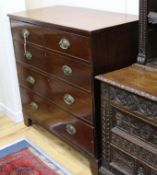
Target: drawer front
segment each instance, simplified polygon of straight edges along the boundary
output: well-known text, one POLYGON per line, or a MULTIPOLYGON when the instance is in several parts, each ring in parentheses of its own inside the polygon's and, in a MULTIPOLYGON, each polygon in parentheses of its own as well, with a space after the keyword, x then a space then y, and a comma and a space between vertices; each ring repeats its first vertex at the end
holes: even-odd
POLYGON ((23 107, 23 112, 32 119, 32 121, 39 123, 53 133, 54 133, 62 138, 67 141, 74 144, 75 145, 91 154, 94 154, 93 135, 94 131, 92 127, 77 119, 68 113, 65 112, 59 108, 55 105, 50 103, 46 100, 23 88, 21 88, 22 103, 23 107))
POLYGON ((15 51, 16 59, 18 60, 40 69, 45 72, 64 80, 79 86, 84 89, 91 91, 92 71, 92 67, 86 64, 80 63, 73 61, 70 60, 65 56, 53 53, 47 52, 46 52, 42 49, 31 44, 28 44, 27 49, 27 50, 31 55, 32 56, 27 58, 24 54, 23 43, 15 41, 14 42, 15 51))
POLYGON ((82 119, 87 121, 88 122, 92 123, 93 122, 92 111, 92 96, 87 93, 71 86, 65 83, 60 80, 47 78, 46 76, 41 75, 41 74, 31 70, 23 67, 19 64, 17 64, 18 75, 20 84, 26 86, 35 92, 51 100, 59 106, 65 110, 82 119))
POLYGON ((134 159, 125 154, 120 151, 113 148, 112 147, 111 155, 112 153, 111 158, 110 166, 111 168, 111 172, 112 172, 116 175, 135 175, 135 163, 134 159))
POLYGON ((19 40, 24 41, 24 35, 26 35, 26 40, 29 42, 37 44, 43 46, 44 42, 44 37, 43 32, 41 27, 31 24, 18 21, 11 20, 12 35, 14 40, 19 40))
POLYGON ((110 153, 112 153, 110 166, 111 168, 111 172, 115 174, 116 175, 150 175, 152 174, 151 171, 154 172, 156 171, 150 169, 147 165, 134 159, 128 155, 114 148, 112 148, 112 152, 110 153))
POLYGON ((105 85, 107 84, 103 84, 102 87, 103 96, 106 98, 109 98, 113 106, 117 106, 141 118, 153 123, 157 123, 157 103, 153 101, 147 99, 134 94, 123 90, 116 87, 105 85))
POLYGON ((132 115, 125 114, 125 113, 118 110, 114 108, 112 110, 113 114, 112 121, 112 126, 120 128, 120 129, 125 131, 132 135, 133 135, 141 139, 146 142, 153 144, 155 147, 157 144, 157 131, 156 127, 154 127, 150 125, 149 124, 142 121, 141 120, 131 116, 132 115))
MULTIPOLYGON (((32 66, 34 66, 38 68, 42 68, 43 64, 45 60, 45 53, 44 49, 43 49, 40 47, 33 44, 27 44, 27 53, 29 53, 29 55, 26 55, 24 51, 24 45, 22 41, 18 41, 14 40, 14 47, 16 60, 22 62, 26 63, 32 66)), ((46 70, 46 67, 45 68, 46 70)))
POLYGON ((156 167, 157 163, 157 154, 156 147, 153 147, 153 146, 141 141, 141 140, 134 137, 116 128, 112 129, 112 135, 111 142, 112 146, 113 146, 121 150, 122 150, 128 154, 131 155, 137 159, 144 162, 149 165, 155 167, 156 167))
POLYGON ((82 36, 71 33, 66 32, 58 30, 46 30, 45 33, 45 43, 47 48, 67 54, 72 56, 77 57, 86 61, 90 62, 91 60, 91 52, 90 39, 87 37, 82 36))

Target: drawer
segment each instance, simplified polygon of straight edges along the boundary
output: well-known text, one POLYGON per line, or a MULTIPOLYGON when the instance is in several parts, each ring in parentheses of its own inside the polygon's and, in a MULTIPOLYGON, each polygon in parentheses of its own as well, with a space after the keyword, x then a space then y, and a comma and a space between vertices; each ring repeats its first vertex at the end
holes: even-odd
MULTIPOLYGON (((147 120, 147 121, 152 123, 153 124, 157 124, 157 102, 149 100, 140 96, 134 94, 115 87, 110 86, 109 89, 109 93, 111 101, 113 106, 117 106, 141 118, 142 119, 147 120)), ((104 91, 105 93, 105 90, 104 91)))
POLYGON ((78 117, 88 122, 93 123, 92 108, 92 96, 89 94, 70 85, 60 80, 54 79, 49 78, 37 72, 24 67, 22 65, 18 64, 17 65, 18 75, 20 84, 26 86, 35 92, 51 100, 60 107, 78 117))
POLYGON ((76 57, 77 57, 80 59, 82 59, 89 62, 91 61, 91 50, 90 39, 87 37, 82 36, 75 34, 66 32, 59 30, 45 30, 45 41, 46 47, 55 51, 62 52, 62 53, 76 57))
POLYGON ((115 174, 116 175, 135 175, 135 160, 127 155, 116 149, 112 148, 111 155, 111 163, 110 161, 111 172, 115 174))
POLYGON ((153 126, 145 122, 141 121, 141 120, 123 112, 114 108, 112 108, 112 115, 113 113, 112 122, 112 126, 114 127, 121 128, 119 129, 123 130, 131 135, 133 135, 148 143, 153 144, 155 146, 157 146, 157 132, 156 127, 153 126))
POLYGON ((14 40, 14 47, 16 60, 19 61, 26 63, 32 66, 34 66, 38 68, 41 68, 43 63, 45 60, 45 53, 44 49, 43 49, 40 47, 30 43, 28 44, 27 45, 27 51, 28 55, 26 54, 25 56, 24 49, 24 45, 22 41, 18 41, 14 40))
POLYGON ((79 120, 68 113, 65 112, 55 105, 50 103, 46 100, 37 95, 34 94, 34 93, 23 88, 21 88, 21 93, 23 109, 24 114, 26 114, 33 121, 38 123, 42 126, 46 128, 53 133, 54 133, 62 138, 67 141, 92 154, 94 153, 93 136, 93 131, 94 133, 93 127, 90 126, 79 120))
POLYGON ((24 55, 23 43, 15 41, 14 40, 15 53, 17 61, 21 61, 35 67, 40 69, 45 72, 49 74, 57 77, 61 79, 65 80, 82 88, 86 90, 91 91, 92 71, 92 67, 86 64, 81 63, 69 60, 66 56, 61 55, 50 52, 46 52, 42 49, 31 44, 28 44, 27 49, 28 52, 31 53, 31 59, 30 57, 26 58, 24 55))
POLYGON ((37 44, 43 46, 44 42, 44 37, 43 33, 42 28, 36 25, 31 24, 23 22, 12 20, 11 19, 11 23, 12 35, 14 40, 19 40, 24 41, 24 36, 23 38, 24 32, 26 36, 26 40, 29 42, 37 44))
POLYGON ((112 131, 111 145, 114 147, 115 147, 120 150, 124 150, 122 151, 128 154, 132 157, 137 157, 135 158, 141 162, 145 162, 148 165, 157 168, 157 151, 156 147, 153 146, 147 143, 146 143, 139 139, 117 128, 113 128, 112 131))
POLYGON ((147 165, 142 162, 139 161, 120 151, 114 148, 112 148, 111 155, 111 164, 110 162, 111 172, 114 173, 116 175, 151 175, 150 171, 156 172, 155 171, 150 169, 147 165))

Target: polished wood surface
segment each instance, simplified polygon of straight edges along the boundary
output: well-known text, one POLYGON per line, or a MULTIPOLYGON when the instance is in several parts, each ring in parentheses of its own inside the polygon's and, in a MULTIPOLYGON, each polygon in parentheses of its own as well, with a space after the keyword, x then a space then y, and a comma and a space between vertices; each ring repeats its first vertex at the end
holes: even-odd
POLYGON ((24 40, 22 36, 22 29, 26 29, 30 32, 30 36, 28 37, 27 41, 33 43, 43 46, 54 51, 63 52, 63 53, 77 57, 81 59, 83 59, 89 62, 91 58, 90 41, 91 40, 87 37, 82 36, 72 33, 66 32, 62 30, 57 30, 53 29, 53 31, 50 29, 44 29, 36 25, 25 23, 25 24, 20 22, 20 23, 16 21, 12 21, 11 26, 13 30, 12 29, 13 38, 16 40, 24 40), (62 39, 65 39, 69 41, 70 45, 68 49, 62 49, 59 44, 62 39), (80 46, 84 46, 85 47, 80 47, 80 46))
POLYGON ((23 42, 19 42, 15 41, 14 43, 15 47, 15 52, 16 60, 20 62, 23 62, 32 66, 35 68, 39 68, 41 72, 42 71, 43 71, 47 73, 51 76, 68 81, 68 82, 78 86, 83 89, 89 91, 91 91, 92 77, 92 69, 91 65, 84 63, 79 62, 75 60, 71 57, 70 58, 66 56, 59 54, 51 52, 47 50, 41 48, 29 43, 27 46, 27 50, 32 54, 32 56, 31 60, 26 59, 24 55, 23 44, 23 42), (64 74, 63 66, 66 66, 65 65, 71 68, 73 72, 69 75, 64 74))
POLYGON ((37 72, 24 67, 22 65, 18 64, 17 65, 17 69, 18 73, 19 81, 20 84, 29 88, 35 92, 36 93, 50 100, 60 107, 61 108, 71 113, 77 117, 90 123, 93 124, 92 107, 92 96, 89 94, 85 92, 71 86, 65 83, 60 80, 54 79, 52 79, 41 74, 37 72), (74 99, 74 103, 70 104, 66 104, 64 97, 67 94, 71 95, 74 99), (36 83, 32 84, 31 83, 27 81, 30 76, 34 78, 35 82, 36 83))
POLYGON ((48 23, 49 24, 53 24, 66 27, 82 30, 89 31, 99 30, 100 29, 112 27, 114 26, 123 24, 137 20, 138 18, 137 16, 108 12, 106 12, 98 10, 94 10, 83 8, 74 7, 62 6, 55 6, 51 7, 48 7, 40 9, 32 10, 28 10, 23 12, 12 14, 9 16, 12 18, 24 20, 31 22, 35 22, 35 21, 48 23))
POLYGON ((91 55, 90 42, 90 38, 89 38, 79 35, 58 30, 53 30, 53 33, 52 30, 46 30, 44 31, 45 39, 45 44, 46 48, 53 49, 51 50, 62 52, 65 54, 77 57, 86 61, 91 62, 91 55), (70 44, 69 48, 67 49, 62 49, 59 45, 59 44, 62 39, 67 39, 70 44))
POLYGON ((134 22, 136 23, 128 23, 124 25, 120 25, 116 27, 107 28, 107 29, 100 32, 94 35, 93 36, 92 44, 93 50, 93 55, 94 75, 97 75, 103 73, 109 72, 116 69, 119 69, 128 65, 132 64, 136 60, 138 44, 137 39, 138 35, 137 31, 138 31, 137 25, 138 23, 134 22))
MULTIPOLYGON (((91 164, 91 168, 94 175, 98 175, 101 158, 100 136, 101 138, 100 125, 100 86, 99 82, 94 80, 94 75, 113 70, 129 65, 133 62, 137 52, 137 31, 138 27, 136 17, 129 15, 124 15, 115 13, 90 10, 79 8, 65 7, 62 6, 58 7, 42 8, 44 9, 23 12, 30 15, 23 17, 22 13, 10 15, 11 25, 17 64, 19 81, 22 87, 23 87, 29 91, 31 90, 32 96, 38 95, 49 103, 57 106, 56 109, 66 116, 68 115, 77 121, 75 127, 81 128, 79 124, 84 127, 84 138, 87 142, 81 139, 81 144, 72 137, 65 139, 66 136, 60 136, 64 141, 71 142, 71 144, 89 158, 91 164), (23 29, 27 29, 30 35, 25 40, 20 36, 23 29), (77 17, 73 23, 73 19, 77 13, 80 17, 84 13, 84 18, 77 17), (67 10, 71 17, 66 22, 67 14, 67 10), (41 41, 37 43, 38 37, 39 32, 41 41), (92 141, 86 137, 91 138, 91 132, 93 132, 92 141), (31 85, 27 80, 32 83, 33 82, 35 77, 35 82, 31 85), (28 58, 26 58, 26 55, 29 51, 28 58), (65 21, 65 25, 61 23, 65 21), (67 105, 70 101, 71 105, 67 105), (56 19, 58 22, 54 23, 56 19), (122 42, 121 46, 118 45, 122 42), (35 31, 39 29, 37 33, 35 31)), ((28 116, 25 111, 24 119, 27 126, 34 122, 39 123, 33 116, 36 115, 36 111, 28 116)), ((48 112, 50 116, 57 112, 53 110, 48 112)), ((39 107, 36 103, 32 103, 34 109, 39 107)), ((68 126, 73 131, 75 131, 74 127, 68 126)), ((25 98, 22 91, 21 96, 25 98)), ((58 127, 62 124, 58 122, 58 127)), ((83 137, 82 132, 79 137, 83 137)), ((62 116, 58 116, 62 119, 62 116)), ((53 124, 53 119, 51 121, 53 124)), ((40 124, 42 127, 42 122, 40 124)))
POLYGON ((75 175, 81 175, 85 173, 86 175, 90 175, 92 174, 90 170, 89 163, 89 161, 77 151, 67 144, 56 137, 46 130, 46 129, 42 128, 38 125, 33 124, 32 126, 28 127, 25 126, 23 122, 17 123, 14 122, 7 116, 4 113, 0 112, 0 123, 4 123, 0 125, 0 127, 1 132, 0 133, 0 140, 1 138, 0 147, 2 148, 6 146, 23 138, 25 138, 29 140, 29 141, 40 149, 44 152, 51 158, 55 160, 62 166, 75 175))
POLYGON ((22 31, 23 29, 27 29, 30 33, 29 37, 27 39, 28 42, 30 42, 34 43, 38 45, 43 45, 44 43, 43 31, 42 28, 36 25, 26 23, 22 22, 19 23, 18 21, 14 20, 11 22, 11 26, 13 39, 18 40, 24 41, 24 39, 22 35, 22 31))
POLYGON ((77 119, 68 113, 65 112, 59 108, 55 105, 49 102, 45 99, 40 97, 40 96, 34 94, 34 93, 23 88, 21 88, 21 94, 23 94, 22 98, 23 110, 27 118, 32 120, 32 122, 36 122, 40 124, 42 124, 42 126, 46 128, 60 137, 62 137, 69 142, 71 142, 76 145, 88 152, 93 154, 94 150, 93 143, 93 134, 94 132, 92 127, 77 119), (74 133, 70 133, 66 127, 68 127, 68 125, 72 126, 76 130, 74 133), (32 102, 37 104, 38 105, 38 109, 35 109, 31 106, 32 102))

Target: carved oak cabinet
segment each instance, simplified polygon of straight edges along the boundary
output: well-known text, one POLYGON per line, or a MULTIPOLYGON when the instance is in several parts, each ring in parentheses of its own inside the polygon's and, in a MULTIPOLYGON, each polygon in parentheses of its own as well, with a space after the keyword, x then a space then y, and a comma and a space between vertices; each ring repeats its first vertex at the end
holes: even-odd
POLYGON ((117 175, 157 175, 157 75, 157 70, 153 69, 149 67, 138 64, 133 65, 113 72, 98 76, 97 78, 102 81, 101 90, 101 103, 102 137, 102 160, 101 175, 108 175, 112 174, 117 175))
POLYGON ((98 76, 97 77, 101 82, 101 115, 102 137, 102 160, 101 175, 108 175, 157 175, 157 68, 156 64, 157 52, 157 4, 157 0, 140 0, 139 27, 139 49, 137 59, 138 64, 133 65, 113 72, 98 76))
POLYGON ((19 13, 9 15, 10 19, 14 46, 22 101, 25 125, 29 126, 32 123, 37 123, 68 143, 88 157, 91 162, 93 174, 98 174, 98 168, 101 157, 100 153, 100 136, 99 97, 99 84, 95 83, 94 76, 97 74, 109 71, 126 66, 132 63, 137 53, 137 21, 135 16, 126 15, 100 11, 79 8, 60 6, 55 6, 35 10, 31 10, 19 13))

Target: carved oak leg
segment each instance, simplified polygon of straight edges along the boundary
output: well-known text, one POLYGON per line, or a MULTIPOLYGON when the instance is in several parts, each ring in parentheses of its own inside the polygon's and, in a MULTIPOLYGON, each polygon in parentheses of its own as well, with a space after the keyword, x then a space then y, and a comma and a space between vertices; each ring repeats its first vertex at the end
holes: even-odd
POLYGON ((100 175, 99 172, 100 164, 100 160, 95 159, 91 159, 90 161, 90 165, 91 171, 93 175, 100 175))

